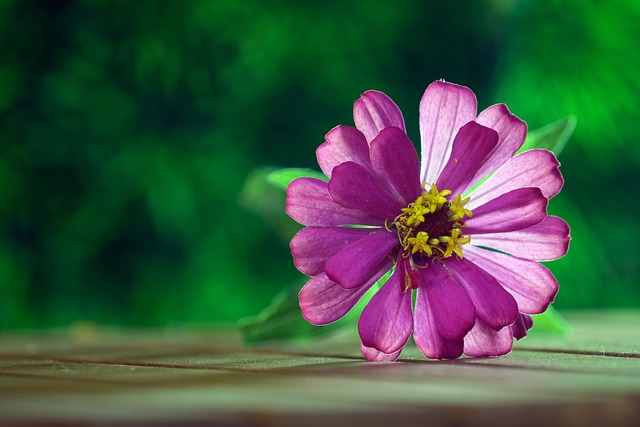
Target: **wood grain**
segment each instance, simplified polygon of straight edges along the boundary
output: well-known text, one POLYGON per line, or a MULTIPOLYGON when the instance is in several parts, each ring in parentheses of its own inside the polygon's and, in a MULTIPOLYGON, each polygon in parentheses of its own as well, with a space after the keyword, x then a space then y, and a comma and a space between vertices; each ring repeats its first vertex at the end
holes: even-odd
POLYGON ((357 337, 351 330, 325 339, 302 343, 273 343, 256 347, 245 347, 236 331, 229 327, 196 328, 188 327, 146 331, 115 329, 79 324, 64 330, 29 333, 3 334, 0 338, 0 425, 209 425, 213 424, 259 426, 282 425, 412 425, 537 426, 545 424, 585 426, 640 425, 640 310, 630 311, 565 313, 575 331, 566 337, 536 333, 516 345, 512 354, 498 358, 463 359, 441 362, 423 360, 416 348, 408 347, 398 363, 366 363, 359 354, 357 337))

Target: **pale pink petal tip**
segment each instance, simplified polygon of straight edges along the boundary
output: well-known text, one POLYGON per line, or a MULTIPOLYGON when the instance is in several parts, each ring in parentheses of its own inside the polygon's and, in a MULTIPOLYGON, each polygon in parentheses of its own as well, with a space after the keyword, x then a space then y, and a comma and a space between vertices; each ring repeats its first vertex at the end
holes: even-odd
POLYGON ((374 348, 366 347, 362 343, 360 349, 362 354, 366 357, 368 361, 381 362, 392 362, 396 361, 402 352, 402 347, 401 349, 389 354, 379 351, 374 348))
POLYGON ((345 126, 337 126, 328 133, 325 137, 325 142, 319 146, 316 152, 317 161, 322 171, 330 178, 334 167, 348 161, 352 161, 370 169, 369 151, 367 141, 362 133, 353 127, 345 126))
POLYGON ((287 190, 286 213, 296 221, 305 226, 333 227, 353 224, 383 226, 385 220, 360 210, 347 208, 336 203, 329 194, 327 182, 313 178, 297 178, 289 184, 287 190))
POLYGON ((469 356, 476 357, 499 356, 507 354, 512 350, 513 342, 513 334, 510 326, 507 326, 498 331, 495 330, 478 318, 475 326, 464 339, 464 353, 469 356))
POLYGON ((370 142, 377 136, 379 132, 388 127, 395 127, 399 128, 406 133, 404 119, 400 110, 394 102, 385 94, 381 92, 372 90, 364 93, 354 104, 354 121, 357 129, 365 135, 367 141, 370 142))
POLYGON ((559 169, 559 163, 553 153, 545 150, 530 150, 511 158, 480 186, 469 194, 470 202, 466 205, 471 210, 513 190, 525 187, 536 187, 540 189, 544 197, 549 199, 556 195, 562 188, 564 181, 559 169))
POLYGON ((477 122, 496 131, 499 137, 498 142, 493 150, 477 173, 476 178, 478 180, 489 174, 502 165, 516 153, 521 147, 526 139, 527 127, 526 123, 511 113, 505 104, 496 104, 481 112, 476 119, 477 122))

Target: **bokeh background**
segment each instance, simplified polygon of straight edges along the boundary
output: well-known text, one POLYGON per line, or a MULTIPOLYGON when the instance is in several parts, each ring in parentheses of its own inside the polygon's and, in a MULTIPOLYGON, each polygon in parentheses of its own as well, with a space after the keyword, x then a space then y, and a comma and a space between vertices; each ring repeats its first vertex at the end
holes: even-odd
POLYGON ((403 110, 410 137, 418 143, 418 102, 427 84, 441 78, 473 88, 481 109, 501 101, 534 129, 571 114, 577 116, 577 129, 560 158, 566 182, 564 191, 552 201, 551 212, 565 217, 572 227, 572 247, 566 258, 549 264, 561 282, 556 309, 640 306, 637 185, 640 174, 639 114, 640 86, 640 1, 483 0, 452 2, 415 0, 377 1, 271 1, 249 0, 120 1, 0 0, 0 329, 57 327, 85 321, 114 325, 150 326, 174 323, 230 321, 259 312, 282 289, 303 279, 293 267, 287 241, 297 226, 283 218, 284 193, 264 183, 264 172, 280 167, 316 167, 314 153, 327 131, 337 124, 352 124, 352 104, 364 90, 379 89, 390 95, 403 110))

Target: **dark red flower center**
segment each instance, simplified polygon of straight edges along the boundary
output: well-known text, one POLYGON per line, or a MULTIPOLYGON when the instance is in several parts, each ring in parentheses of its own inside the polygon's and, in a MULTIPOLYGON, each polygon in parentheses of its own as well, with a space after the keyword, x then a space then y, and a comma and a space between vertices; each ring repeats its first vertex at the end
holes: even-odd
POLYGON ((463 257, 461 246, 470 242, 470 237, 462 235, 462 230, 465 225, 463 218, 472 216, 472 212, 463 206, 468 202, 469 198, 462 199, 460 195, 456 195, 452 200, 446 197, 451 195, 451 191, 447 190, 439 191, 436 186, 432 185, 429 191, 426 191, 407 207, 402 209, 402 213, 395 218, 392 224, 397 231, 399 241, 403 249, 402 255, 406 258, 410 256, 448 258, 455 253, 459 258, 463 257))

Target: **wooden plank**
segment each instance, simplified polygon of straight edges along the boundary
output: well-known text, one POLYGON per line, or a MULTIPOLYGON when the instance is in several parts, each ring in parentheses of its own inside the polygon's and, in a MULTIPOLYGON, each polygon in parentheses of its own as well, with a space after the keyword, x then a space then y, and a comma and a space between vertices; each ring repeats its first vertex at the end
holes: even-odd
POLYGON ((272 344, 249 348, 242 345, 239 335, 232 328, 192 328, 143 331, 110 329, 81 325, 68 330, 29 334, 4 334, 0 339, 0 425, 41 424, 81 424, 162 423, 187 425, 215 422, 233 425, 339 425, 356 424, 463 425, 537 425, 551 422, 555 425, 640 425, 640 328, 640 311, 582 312, 566 314, 575 331, 568 337, 536 334, 518 343, 510 355, 498 358, 463 359, 441 362, 424 360, 415 348, 407 347, 399 363, 367 363, 359 356, 357 336, 351 331, 317 341, 298 344, 272 344))

